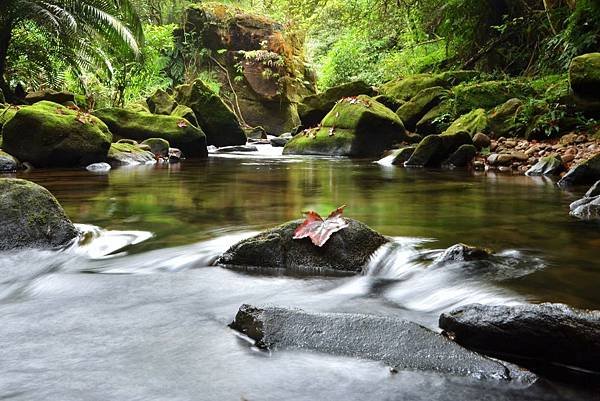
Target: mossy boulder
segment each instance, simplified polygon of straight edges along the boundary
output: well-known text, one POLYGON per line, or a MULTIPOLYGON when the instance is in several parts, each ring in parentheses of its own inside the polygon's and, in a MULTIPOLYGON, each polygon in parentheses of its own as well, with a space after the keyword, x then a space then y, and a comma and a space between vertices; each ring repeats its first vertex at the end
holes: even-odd
POLYGON ((461 116, 452 123, 445 132, 447 134, 454 134, 458 132, 467 132, 472 137, 479 132, 488 132, 488 120, 486 111, 483 109, 477 109, 461 116))
POLYGON ((261 126, 268 134, 278 136, 284 133, 289 132, 295 127, 301 124, 301 121, 298 112, 296 103, 284 102, 258 102, 241 98, 238 102, 243 112, 243 116, 246 123, 251 126, 261 126))
POLYGON ((28 162, 37 167, 54 167, 83 166, 105 159, 112 140, 112 134, 104 123, 96 117, 69 109, 59 104, 46 101, 41 101, 33 105, 20 108, 15 114, 3 127, 3 149, 23 162, 28 162))
POLYGON ((558 184, 561 188, 579 185, 587 185, 592 184, 599 180, 600 180, 600 153, 587 160, 571 168, 561 179, 558 184))
POLYGON ((281 269, 288 273, 319 274, 354 273, 360 273, 367 264, 370 258, 375 251, 389 240, 358 221, 350 219, 345 219, 349 226, 333 234, 329 240, 321 247, 315 246, 309 238, 297 240, 293 239, 293 234, 296 228, 301 224, 302 220, 292 221, 266 231, 233 246, 218 259, 216 263, 225 267, 234 268, 240 268, 281 269))
POLYGON ((426 137, 420 142, 408 161, 404 165, 408 167, 435 167, 440 165, 446 160, 463 145, 472 145, 472 140, 470 134, 466 132, 457 132, 450 134, 446 133, 439 135, 430 135, 426 137))
POLYGON ((451 154, 445 162, 447 164, 456 167, 464 167, 468 165, 472 162, 475 157, 477 153, 477 149, 474 145, 470 144, 464 144, 459 147, 455 152, 451 154))
POLYGON ((18 170, 20 165, 19 161, 16 158, 9 154, 0 150, 0 173, 5 172, 14 172, 18 170))
POLYGON ((134 112, 130 110, 118 108, 107 108, 95 111, 94 115, 104 121, 116 137, 121 138, 128 138, 141 141, 151 138, 161 138, 167 140, 171 145, 180 149, 189 157, 207 157, 208 153, 207 151, 206 138, 202 130, 194 126, 188 121, 178 117, 173 116, 155 115, 148 112, 134 112))
POLYGON ((395 113, 366 95, 344 99, 337 103, 322 121, 321 127, 308 130, 296 136, 285 145, 284 154, 304 154, 361 157, 378 157, 395 143, 409 140, 401 120, 395 113))
POLYGON ((162 157, 167 157, 169 153, 170 144, 167 140, 160 138, 150 138, 145 140, 140 144, 150 146, 150 151, 155 155, 162 157))
POLYGON ((56 103, 63 104, 70 102, 75 105, 75 97, 74 93, 49 90, 45 90, 43 91, 33 92, 26 95, 25 99, 28 104, 34 104, 43 101, 47 101, 56 103))
POLYGON ((344 98, 353 97, 360 95, 366 95, 371 96, 374 92, 372 87, 363 81, 356 81, 330 88, 323 92, 306 97, 298 104, 298 112, 301 123, 306 127, 313 127, 319 124, 324 117, 333 109, 337 101, 344 98))
POLYGON ((600 53, 590 53, 574 58, 571 62, 569 70, 569 79, 571 88, 576 95, 582 98, 596 100, 600 101, 600 53))
POLYGON ((131 103, 125 106, 126 109, 135 112, 150 112, 150 110, 148 106, 145 102, 137 102, 135 103, 131 103))
POLYGON ((403 166, 406 161, 410 159, 416 148, 416 146, 408 146, 395 150, 393 154, 392 165, 399 165, 403 166))
POLYGON ((489 81, 478 83, 464 83, 453 88, 454 100, 454 111, 455 115, 461 115, 469 112, 475 109, 482 108, 488 110, 501 104, 513 98, 524 98, 533 92, 531 88, 523 83, 512 81, 489 81))
POLYGON ((439 77, 445 81, 448 86, 455 86, 461 83, 466 82, 477 80, 481 77, 481 73, 479 71, 471 70, 456 70, 452 71, 446 71, 439 74, 439 77))
POLYGON ((439 75, 431 74, 419 74, 396 79, 386 83, 380 87, 380 93, 382 94, 391 97, 400 101, 407 101, 414 97, 421 91, 425 89, 440 86, 447 87, 448 83, 444 78, 439 75))
POLYGON ((433 108, 438 105, 450 92, 439 86, 437 87, 428 88, 421 91, 407 102, 397 109, 396 113, 400 118, 404 124, 405 128, 411 131, 415 131, 417 123, 433 108))
POLYGON ((10 179, 0 178, 0 250, 4 251, 21 248, 52 248, 66 245, 77 237, 78 231, 66 215, 59 203, 50 192, 35 183, 19 179, 10 179))
POLYGON ((22 106, 9 106, 4 108, 0 107, 0 134, 2 133, 2 129, 5 124, 11 119, 12 119, 17 112, 22 106))
POLYGON ((110 164, 114 166, 139 165, 140 164, 153 164, 156 162, 153 152, 144 149, 138 145, 126 143, 112 143, 108 153, 107 159, 110 164))
POLYGON ((453 111, 454 109, 452 100, 444 100, 425 114, 417 123, 415 129, 417 134, 424 136, 441 134, 443 132, 449 127, 453 120, 453 111))
POLYGON ((377 101, 392 110, 398 110, 402 105, 406 103, 405 101, 400 101, 386 95, 378 95, 372 98, 377 101))
POLYGON ((246 143, 246 137, 235 114, 216 93, 211 90, 204 82, 198 79, 191 84, 178 86, 175 91, 175 98, 178 103, 188 106, 193 110, 199 126, 206 135, 207 144, 219 147, 225 146, 242 145, 246 143))
POLYGON ((146 99, 149 111, 154 114, 165 115, 171 115, 173 111, 177 106, 177 102, 175 101, 173 97, 163 90, 159 89, 152 95, 146 99))
POLYGON ((516 136, 522 135, 524 128, 520 122, 519 117, 523 109, 523 102, 517 98, 512 98, 502 104, 495 107, 489 112, 487 117, 489 128, 488 134, 493 138, 516 136))
POLYGON ((199 124, 197 120, 194 112, 190 107, 183 105, 177 105, 170 115, 181 118, 186 120, 196 127, 199 127, 199 124))

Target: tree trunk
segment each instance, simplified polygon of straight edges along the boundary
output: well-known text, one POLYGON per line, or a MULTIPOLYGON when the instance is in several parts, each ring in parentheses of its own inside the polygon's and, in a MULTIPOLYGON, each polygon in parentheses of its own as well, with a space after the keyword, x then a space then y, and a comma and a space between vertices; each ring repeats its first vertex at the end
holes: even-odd
POLYGON ((3 92, 6 99, 8 101, 12 100, 13 94, 10 87, 5 78, 6 66, 7 59, 8 53, 9 48, 12 37, 12 26, 13 25, 6 21, 0 29, 0 88, 3 92))

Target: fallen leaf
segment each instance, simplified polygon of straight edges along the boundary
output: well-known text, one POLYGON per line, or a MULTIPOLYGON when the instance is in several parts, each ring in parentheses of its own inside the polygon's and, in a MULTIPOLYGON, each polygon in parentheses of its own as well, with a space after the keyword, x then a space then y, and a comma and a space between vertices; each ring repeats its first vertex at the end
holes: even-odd
POLYGON ((187 122, 184 120, 180 120, 177 124, 178 127, 180 128, 184 128, 188 126, 187 122))
POLYGON ((314 245, 321 247, 328 241, 332 234, 339 231, 348 226, 347 221, 342 216, 345 205, 344 205, 331 212, 325 221, 316 211, 309 211, 305 212, 306 218, 304 222, 295 230, 293 239, 300 239, 309 237, 314 245))

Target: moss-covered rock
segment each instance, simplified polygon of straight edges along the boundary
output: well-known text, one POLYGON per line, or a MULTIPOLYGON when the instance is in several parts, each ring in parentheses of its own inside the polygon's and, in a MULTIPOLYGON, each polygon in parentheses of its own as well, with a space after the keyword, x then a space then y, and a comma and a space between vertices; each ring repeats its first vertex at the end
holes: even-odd
POLYGON ((163 90, 159 89, 152 95, 146 99, 149 111, 154 114, 165 115, 171 115, 174 110, 177 106, 177 102, 175 101, 173 97, 163 90))
POLYGON ((571 168, 561 179, 557 184, 561 187, 566 187, 580 185, 587 185, 592 184, 599 180, 600 180, 600 153, 587 160, 571 168))
POLYGON ((446 71, 439 74, 439 77, 445 81, 448 86, 455 86, 461 83, 466 82, 473 81, 481 77, 481 73, 479 71, 471 70, 457 70, 453 71, 446 71))
POLYGON ((471 137, 480 132, 486 133, 488 130, 488 120, 486 112, 484 109, 476 109, 456 119, 448 128, 445 132, 447 134, 453 134, 459 132, 467 132, 471 137))
POLYGON ((112 139, 112 135, 105 124, 97 118, 91 115, 78 112, 48 101, 42 101, 33 105, 20 108, 13 117, 3 127, 3 149, 23 162, 28 162, 37 167, 66 166, 82 166, 105 159, 112 139))
POLYGON ((445 133, 440 135, 430 135, 424 138, 418 145, 411 157, 404 165, 408 167, 414 167, 439 166, 462 145, 472 145, 472 140, 470 134, 466 132, 458 132, 450 134, 445 133))
POLYGON ((171 115, 177 117, 184 119, 191 123, 194 127, 199 127, 199 124, 195 115, 195 114, 191 108, 187 106, 183 105, 177 105, 173 111, 172 111, 171 115))
POLYGON ((590 53, 574 58, 571 63, 569 70, 569 78, 571 87, 575 94, 583 98, 587 98, 595 100, 600 100, 600 53, 590 53))
POLYGON ((385 149, 391 148, 394 143, 409 140, 401 120, 396 114, 381 104, 364 94, 357 97, 343 99, 331 110, 323 120, 320 128, 307 130, 302 134, 297 135, 287 143, 284 149, 284 154, 303 154, 326 155, 358 157, 379 157, 385 149))
POLYGON ((26 95, 25 99, 27 103, 32 104, 43 101, 47 101, 62 104, 69 102, 75 103, 75 94, 68 92, 61 92, 50 90, 45 90, 43 91, 33 92, 26 95))
POLYGON ((140 144, 150 146, 150 151, 155 155, 162 157, 167 157, 169 153, 170 144, 167 140, 160 138, 150 138, 145 140, 140 144))
POLYGON ((464 144, 459 147, 454 153, 452 153, 444 163, 448 164, 455 167, 464 167, 470 164, 475 157, 477 153, 477 149, 474 145, 468 144, 464 144))
POLYGON ((346 219, 349 226, 333 234, 327 243, 321 247, 315 246, 308 238, 293 240, 293 232, 303 222, 299 220, 289 222, 241 242, 233 246, 217 260, 217 264, 227 267, 250 268, 283 269, 288 273, 292 272, 310 274, 335 274, 335 272, 358 273, 365 267, 371 256, 379 247, 388 242, 387 239, 360 222, 350 219, 346 219))
POLYGON ((407 102, 403 101, 400 101, 386 95, 378 95, 372 98, 376 101, 377 101, 387 107, 391 110, 397 110, 403 105, 407 102))
POLYGON ((523 107, 523 102, 517 98, 513 98, 500 105, 497 106, 490 111, 487 117, 489 129, 488 135, 494 138, 516 136, 520 136, 523 134, 524 128, 520 122, 519 117, 523 107))
POLYGON ((440 104, 444 97, 450 93, 445 89, 439 86, 437 87, 428 88, 421 91, 407 102, 397 109, 396 113, 409 131, 415 131, 417 123, 433 108, 439 104, 440 104))
POLYGON ((20 165, 19 161, 16 158, 9 154, 0 150, 0 172, 13 172, 18 170, 20 165))
POLYGON ((407 146, 394 151, 394 157, 392 161, 392 165, 399 165, 403 166, 406 161, 410 159, 416 148, 415 146, 407 146))
POLYGON ((416 133, 423 136, 432 135, 437 135, 442 133, 449 127, 453 120, 453 111, 454 109, 452 100, 444 100, 438 105, 434 107, 419 120, 416 125, 416 133))
POLYGON ((267 101, 258 102, 241 98, 238 102, 243 112, 243 116, 246 123, 251 126, 262 126, 265 131, 269 134, 277 136, 290 131, 295 127, 301 124, 297 109, 297 104, 288 102, 265 102, 267 101))
POLYGON ((76 229, 52 194, 44 188, 34 183, 19 179, 0 179, 0 250, 4 251, 19 248, 52 248, 66 245, 77 237, 78 233, 76 229))
POLYGON ((206 138, 202 130, 194 126, 188 121, 178 117, 172 116, 156 115, 145 112, 134 112, 130 110, 118 108, 108 108, 95 111, 93 114, 105 122, 116 137, 134 139, 138 141, 142 141, 151 138, 161 138, 167 140, 171 145, 180 149, 189 157, 207 157, 208 153, 207 151, 206 138))
POLYGON ((235 114, 223 101, 218 95, 214 92, 201 80, 196 80, 192 84, 178 86, 175 91, 175 99, 179 104, 183 104, 189 107, 193 110, 199 125, 206 135, 207 144, 219 147, 226 146, 241 145, 246 143, 246 137, 235 114))
POLYGON ((333 87, 321 93, 312 95, 304 98, 298 106, 298 113, 302 124, 306 127, 313 127, 319 124, 324 117, 333 109, 337 101, 344 98, 353 97, 360 95, 366 95, 370 96, 374 94, 373 87, 362 81, 353 82, 333 87))
POLYGON ((440 75, 428 74, 419 74, 393 80, 381 86, 380 90, 381 94, 389 96, 395 99, 407 101, 414 97, 421 91, 428 88, 439 86, 445 87, 449 84, 440 75))
POLYGON ((154 164, 156 161, 154 155, 151 151, 146 150, 139 146, 127 143, 112 143, 107 158, 108 162, 113 166, 137 165, 142 164, 154 164))
POLYGON ((11 119, 12 119, 19 109, 23 107, 24 106, 9 106, 4 108, 0 106, 0 134, 2 133, 2 129, 4 125, 5 124, 11 119))
POLYGON ((489 81, 478 83, 464 83, 453 88, 454 100, 454 111, 455 115, 461 115, 469 112, 475 109, 482 108, 487 110, 497 106, 513 98, 524 98, 533 92, 531 88, 523 83, 512 81, 489 81))
POLYGON ((150 112, 150 110, 146 102, 138 102, 134 103, 131 103, 125 106, 125 109, 135 112, 150 112))

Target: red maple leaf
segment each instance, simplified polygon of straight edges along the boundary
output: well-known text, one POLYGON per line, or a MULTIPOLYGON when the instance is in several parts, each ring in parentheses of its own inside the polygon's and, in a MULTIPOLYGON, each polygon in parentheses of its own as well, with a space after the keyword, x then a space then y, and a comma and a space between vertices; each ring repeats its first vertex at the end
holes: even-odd
POLYGON ((309 211, 305 212, 306 218, 304 222, 295 230, 293 239, 300 239, 308 237, 310 238, 314 245, 321 247, 328 241, 332 234, 339 231, 348 226, 347 222, 342 216, 345 205, 344 205, 331 212, 325 221, 316 211, 309 211))

